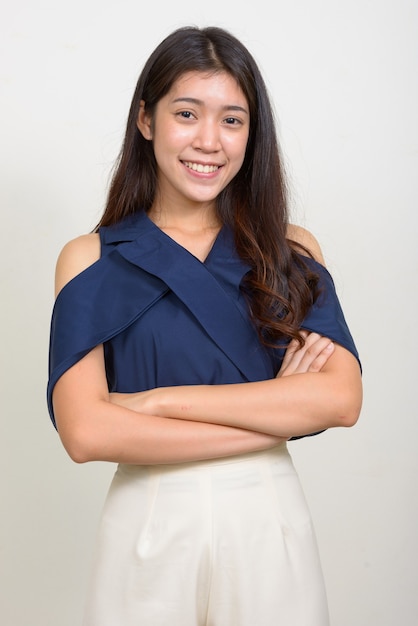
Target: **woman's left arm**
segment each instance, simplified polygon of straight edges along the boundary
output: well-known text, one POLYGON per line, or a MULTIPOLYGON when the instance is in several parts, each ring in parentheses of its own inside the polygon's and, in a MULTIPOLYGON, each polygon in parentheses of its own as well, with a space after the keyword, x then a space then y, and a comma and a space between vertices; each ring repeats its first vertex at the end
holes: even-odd
POLYGON ((297 373, 259 382, 208 386, 203 385, 160 388, 145 393, 142 397, 143 406, 141 410, 154 415, 213 423, 253 430, 288 438, 340 426, 349 427, 354 425, 359 417, 362 401, 362 386, 359 365, 354 356, 343 347, 335 345, 333 352, 320 372, 297 373))
POLYGON ((158 388, 145 392, 129 394, 112 394, 113 401, 145 414, 232 426, 275 435, 286 438, 303 435, 338 426, 353 426, 358 419, 362 401, 362 384, 358 360, 344 348, 318 335, 312 333, 306 336, 305 346, 301 349, 295 349, 295 342, 289 346, 281 370, 275 379, 256 382, 235 384, 183 386, 158 388))

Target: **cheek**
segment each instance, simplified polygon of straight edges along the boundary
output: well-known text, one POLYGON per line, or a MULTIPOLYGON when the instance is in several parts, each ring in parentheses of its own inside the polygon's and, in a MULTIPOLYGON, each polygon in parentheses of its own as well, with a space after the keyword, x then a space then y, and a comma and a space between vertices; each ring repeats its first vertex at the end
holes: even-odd
POLYGON ((186 128, 168 124, 164 128, 160 128, 159 132, 154 134, 154 138, 161 148, 162 149, 174 149, 181 148, 184 143, 190 140, 190 130, 186 128))
POLYGON ((228 135, 223 137, 223 145, 228 151, 230 155, 237 159, 241 157, 244 158, 245 153, 248 141, 248 134, 246 133, 238 136, 234 136, 228 135))
POLYGON ((235 162, 237 169, 239 169, 244 161, 247 144, 247 140, 243 139, 242 141, 231 142, 228 148, 229 156, 231 160, 235 162))

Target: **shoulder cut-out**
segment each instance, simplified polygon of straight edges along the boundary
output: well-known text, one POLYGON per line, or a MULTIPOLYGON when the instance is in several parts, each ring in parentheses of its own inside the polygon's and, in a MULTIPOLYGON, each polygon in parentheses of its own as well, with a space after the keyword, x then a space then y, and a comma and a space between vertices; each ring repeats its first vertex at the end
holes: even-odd
POLYGON ((55 296, 57 296, 60 290, 73 278, 95 262, 100 258, 100 239, 98 233, 93 233, 80 236, 66 243, 59 254, 56 266, 55 277, 55 296))
POLYGON ((287 228, 287 237, 295 246, 299 252, 304 253, 303 248, 307 249, 312 255, 315 260, 325 266, 325 261, 319 243, 312 233, 306 229, 300 226, 292 224, 289 224, 287 228))

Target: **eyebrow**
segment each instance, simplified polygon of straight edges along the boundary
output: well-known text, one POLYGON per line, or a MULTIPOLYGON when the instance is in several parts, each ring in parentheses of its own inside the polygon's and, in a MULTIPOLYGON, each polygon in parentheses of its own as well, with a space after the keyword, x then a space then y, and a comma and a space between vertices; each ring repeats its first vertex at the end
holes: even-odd
MULTIPOLYGON (((173 103, 182 102, 194 104, 200 106, 204 105, 203 101, 199 99, 190 97, 180 97, 173 100, 173 103)), ((238 105, 234 105, 226 105, 222 107, 222 110, 227 111, 239 111, 248 114, 248 110, 245 108, 238 105)))

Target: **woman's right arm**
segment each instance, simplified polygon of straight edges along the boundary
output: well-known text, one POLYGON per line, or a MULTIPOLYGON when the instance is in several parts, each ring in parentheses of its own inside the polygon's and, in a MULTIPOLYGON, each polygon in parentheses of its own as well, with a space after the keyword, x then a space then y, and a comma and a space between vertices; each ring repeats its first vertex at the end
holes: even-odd
MULTIPOLYGON (((237 428, 144 415, 112 401, 107 386, 103 350, 100 344, 63 374, 56 384, 53 393, 53 403, 58 431, 64 446, 72 459, 78 462, 97 460, 135 464, 159 464, 183 462, 221 457, 274 447, 284 439, 237 428)), ((98 234, 83 235, 65 245, 58 259, 55 280, 56 295, 67 282, 98 259, 100 255, 100 243, 98 234)))
POLYGON ((61 376, 56 384, 53 394, 53 403, 58 431, 64 446, 72 459, 77 462, 85 462, 95 460, 118 462, 132 464, 154 464, 175 463, 221 457, 275 447, 282 439, 236 428, 144 415, 110 401, 104 367, 103 348, 100 344, 61 376))

